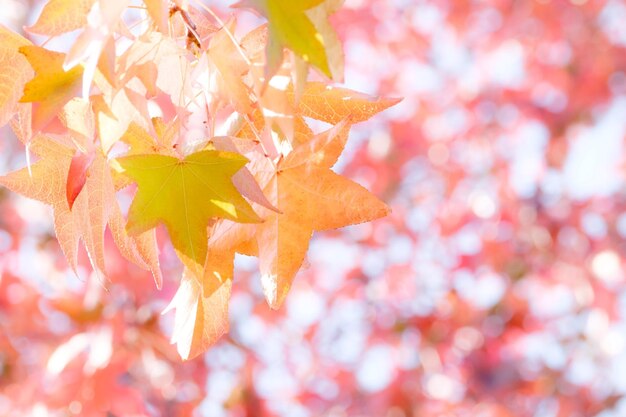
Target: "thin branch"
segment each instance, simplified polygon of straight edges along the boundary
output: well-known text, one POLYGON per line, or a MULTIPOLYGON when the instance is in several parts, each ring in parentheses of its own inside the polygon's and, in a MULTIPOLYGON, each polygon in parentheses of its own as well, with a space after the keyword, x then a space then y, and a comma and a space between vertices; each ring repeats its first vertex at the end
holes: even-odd
POLYGON ((233 43, 235 47, 242 57, 248 66, 253 65, 241 47, 232 33, 221 19, 208 7, 199 1, 198 0, 194 0, 197 4, 213 17, 213 18, 221 27, 221 29, 224 29, 227 35, 233 43))

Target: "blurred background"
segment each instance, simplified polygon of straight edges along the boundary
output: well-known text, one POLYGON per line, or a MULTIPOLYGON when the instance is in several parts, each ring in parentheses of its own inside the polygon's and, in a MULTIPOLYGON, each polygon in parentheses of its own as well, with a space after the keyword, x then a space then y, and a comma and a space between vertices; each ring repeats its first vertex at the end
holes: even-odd
MULTIPOLYGON (((124 262, 110 245, 111 284, 105 292, 85 267, 79 280, 70 272, 54 238, 49 208, 1 190, 0 205, 0 416, 166 416, 413 417, 420 416, 525 417, 626 417, 626 194, 624 165, 626 130, 626 1, 620 0, 348 0, 331 20, 344 41, 347 87, 370 94, 404 98, 403 102, 355 128, 337 169, 388 202, 394 212, 386 219, 315 236, 307 260, 281 310, 272 312, 264 302, 254 259, 239 257, 230 310, 231 331, 203 357, 182 364, 170 342, 173 314, 160 315, 177 288, 179 273, 172 254, 163 253, 164 289, 157 292, 150 275, 124 262)), ((42 6, 37 2, 1 0, 0 23, 17 30, 34 22, 42 6)), ((5 130, 0 144, 2 172, 24 165, 24 152, 5 130)), ((211 1, 206 4, 227 17, 229 1, 211 1)), ((254 18, 241 11, 242 20, 254 18)))

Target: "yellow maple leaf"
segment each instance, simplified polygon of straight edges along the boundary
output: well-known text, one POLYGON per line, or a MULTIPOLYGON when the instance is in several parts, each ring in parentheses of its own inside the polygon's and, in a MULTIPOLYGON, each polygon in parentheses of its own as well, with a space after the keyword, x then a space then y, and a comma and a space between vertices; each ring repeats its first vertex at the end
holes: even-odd
POLYGON ((132 235, 155 227, 161 222, 167 227, 174 248, 178 251, 182 261, 189 267, 196 269, 204 264, 207 250, 207 227, 210 219, 218 217, 240 222, 260 222, 261 220, 231 182, 231 177, 246 164, 247 159, 235 153, 212 151, 202 151, 189 155, 182 160, 175 157, 157 154, 131 155, 117 160, 126 175, 138 184, 138 190, 129 210, 127 229, 132 235))
POLYGON ((36 103, 33 107, 32 124, 34 133, 40 131, 61 111, 62 107, 80 92, 82 85, 83 66, 77 66, 68 71, 63 71, 63 63, 65 59, 65 54, 47 50, 41 46, 21 46, 18 51, 25 56, 35 72, 35 77, 24 86, 24 93, 19 102, 29 102, 36 103))

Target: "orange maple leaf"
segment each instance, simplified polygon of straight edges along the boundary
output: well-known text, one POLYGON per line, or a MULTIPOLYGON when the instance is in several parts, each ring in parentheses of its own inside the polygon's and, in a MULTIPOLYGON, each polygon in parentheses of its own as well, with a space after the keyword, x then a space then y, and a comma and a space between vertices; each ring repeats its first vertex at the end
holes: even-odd
POLYGON ((242 225, 221 221, 210 236, 204 281, 223 280, 232 277, 232 258, 236 252, 259 256, 262 284, 267 301, 272 308, 279 308, 287 294, 294 278, 304 260, 313 232, 333 229, 369 221, 385 216, 389 213, 389 208, 381 201, 360 185, 333 172, 330 168, 334 165, 345 146, 350 126, 348 122, 343 122, 298 147, 277 165, 273 173, 257 172, 257 176, 266 176, 258 182, 264 185, 263 189, 270 202, 279 209, 280 213, 259 209, 265 219, 264 223, 256 225, 242 225))
POLYGON ((273 308, 280 307, 296 274, 305 258, 312 232, 333 229, 369 221, 386 216, 390 209, 381 201, 364 188, 348 179, 335 173, 331 169, 345 146, 349 129, 347 125, 340 125, 314 138, 310 143, 287 156, 277 167, 276 175, 264 189, 267 196, 283 213, 269 213, 264 223, 257 226, 256 238, 259 254, 262 286, 269 305, 273 308))
POLYGON ((305 87, 299 101, 296 102, 294 93, 290 92, 289 96, 297 114, 329 123, 336 124, 348 118, 352 124, 364 121, 376 114, 398 103, 401 99, 375 97, 344 88, 331 86, 320 82, 308 82, 305 87))

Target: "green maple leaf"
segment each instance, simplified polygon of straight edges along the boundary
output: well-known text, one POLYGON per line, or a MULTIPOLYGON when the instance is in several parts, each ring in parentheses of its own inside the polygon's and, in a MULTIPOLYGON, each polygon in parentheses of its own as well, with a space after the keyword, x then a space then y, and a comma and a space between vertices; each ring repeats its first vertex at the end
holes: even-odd
POLYGON ((315 26, 305 12, 310 9, 321 4, 325 0, 309 0, 295 1, 273 0, 244 0, 240 4, 256 9, 266 16, 268 20, 270 37, 268 47, 268 69, 270 74, 274 74, 282 60, 282 48, 287 47, 306 61, 320 69, 327 77, 332 77, 326 50, 325 37, 315 26))
POLYGON ((231 177, 246 164, 247 159, 235 153, 212 151, 201 151, 190 155, 181 160, 175 157, 157 154, 132 155, 117 160, 124 174, 138 184, 138 190, 129 210, 127 229, 129 233, 134 235, 155 227, 161 222, 166 226, 173 245, 186 265, 203 266, 207 251, 207 228, 210 218, 222 218, 244 223, 260 222, 261 220, 231 182, 231 177))

